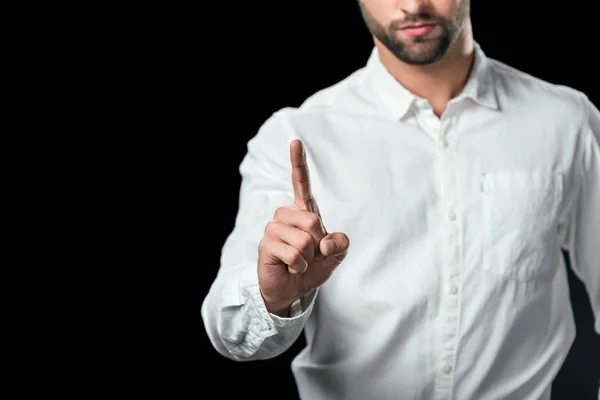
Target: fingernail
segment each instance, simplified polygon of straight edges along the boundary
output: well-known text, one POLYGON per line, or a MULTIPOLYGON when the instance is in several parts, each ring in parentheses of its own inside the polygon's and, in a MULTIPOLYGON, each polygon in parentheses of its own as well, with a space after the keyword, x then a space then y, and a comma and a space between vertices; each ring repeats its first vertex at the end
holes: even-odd
POLYGON ((329 240, 325 242, 325 246, 329 255, 333 254, 336 250, 337 247, 335 241, 331 240, 329 240))
POLYGON ((302 269, 299 268, 299 266, 295 265, 294 268, 288 267, 289 272, 295 275, 303 274, 305 271, 307 267, 307 266, 302 269))

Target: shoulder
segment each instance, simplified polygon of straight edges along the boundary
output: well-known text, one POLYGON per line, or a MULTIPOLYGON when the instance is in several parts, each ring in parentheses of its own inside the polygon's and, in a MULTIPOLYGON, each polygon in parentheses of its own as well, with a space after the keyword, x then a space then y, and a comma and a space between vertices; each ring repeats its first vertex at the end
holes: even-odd
POLYGON ((329 115, 349 114, 353 115, 366 114, 373 112, 375 106, 373 101, 368 79, 366 67, 362 67, 339 81, 327 87, 320 89, 308 97, 298 107, 284 107, 275 111, 266 119, 259 132, 259 136, 270 136, 274 134, 281 136, 281 131, 287 131, 287 140, 294 135, 294 130, 298 125, 315 123, 329 115))
POLYGON ((333 110, 338 109, 343 109, 349 106, 359 97, 362 89, 366 82, 366 68, 362 67, 343 79, 335 83, 316 92, 310 96, 301 104, 299 108, 304 110, 327 109, 333 110))
POLYGON ((549 115, 554 111, 556 116, 567 116, 583 118, 590 103, 587 95, 583 92, 567 85, 550 82, 494 59, 489 59, 490 67, 499 98, 505 97, 512 101, 522 102, 529 106, 533 106, 549 115))

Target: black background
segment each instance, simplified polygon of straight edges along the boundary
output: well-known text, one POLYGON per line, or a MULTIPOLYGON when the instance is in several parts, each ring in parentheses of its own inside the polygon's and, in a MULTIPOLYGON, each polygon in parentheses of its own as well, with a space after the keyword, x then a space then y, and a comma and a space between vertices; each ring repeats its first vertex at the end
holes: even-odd
MULTIPOLYGON (((180 284, 191 285, 192 303, 189 307, 193 332, 181 335, 191 341, 182 356, 187 370, 177 385, 186 384, 199 395, 214 390, 226 395, 256 395, 263 399, 297 399, 295 384, 290 369, 291 360, 304 344, 303 336, 289 351, 275 359, 242 363, 228 360, 217 354, 208 341, 199 312, 200 305, 218 269, 221 246, 233 227, 237 206, 240 179, 238 168, 246 149, 246 143, 273 112, 285 106, 296 106, 316 91, 337 82, 364 65, 372 48, 372 40, 364 26, 355 1, 328 1, 319 2, 229 3, 214 16, 207 12, 197 23, 201 28, 199 43, 192 41, 190 52, 201 59, 195 79, 200 89, 192 93, 195 117, 192 125, 201 144, 185 151, 195 153, 201 165, 191 162, 195 169, 187 172, 190 186, 198 186, 203 206, 199 224, 207 218, 205 212, 215 217, 207 234, 205 226, 189 227, 195 240, 201 243, 191 267, 194 279, 180 284)), ((550 8, 547 2, 527 1, 527 9, 515 7, 518 3, 472 1, 472 17, 475 37, 487 55, 550 82, 570 86, 585 92, 597 107, 600 103, 597 54, 597 24, 592 13, 569 5, 562 9, 550 8)), ((572 298, 577 326, 577 339, 553 387, 553 400, 596 400, 600 370, 600 343, 594 332, 590 302, 580 281, 569 271, 572 298)))

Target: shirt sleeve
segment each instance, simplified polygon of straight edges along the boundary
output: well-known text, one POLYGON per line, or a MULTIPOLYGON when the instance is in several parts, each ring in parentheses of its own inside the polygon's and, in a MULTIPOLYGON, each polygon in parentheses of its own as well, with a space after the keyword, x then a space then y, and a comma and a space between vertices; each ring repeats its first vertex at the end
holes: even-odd
POLYGON ((312 310, 319 289, 314 290, 292 306, 288 318, 281 318, 267 311, 258 286, 257 264, 258 260, 258 246, 266 225, 278 207, 291 204, 293 200, 289 146, 293 133, 286 121, 285 108, 272 115, 259 130, 256 136, 248 142, 247 152, 239 167, 242 180, 239 195, 239 206, 234 227, 222 247, 220 265, 217 275, 201 305, 201 314, 207 334, 214 348, 225 357, 239 361, 272 358, 284 352, 297 340, 312 310))
POLYGON ((600 112, 586 97, 584 101, 585 116, 580 133, 580 141, 576 159, 577 183, 573 205, 566 224, 562 241, 563 246, 569 253, 572 269, 584 284, 589 296, 595 319, 595 331, 600 335, 600 188, 600 112))

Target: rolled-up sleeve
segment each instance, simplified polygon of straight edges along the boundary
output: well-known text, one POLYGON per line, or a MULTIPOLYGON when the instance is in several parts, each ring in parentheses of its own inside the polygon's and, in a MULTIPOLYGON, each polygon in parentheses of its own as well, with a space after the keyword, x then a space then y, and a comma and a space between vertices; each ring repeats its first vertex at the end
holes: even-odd
POLYGON ((572 269, 584 284, 589 296, 595 319, 595 331, 600 335, 600 112, 586 97, 583 102, 584 118, 581 128, 575 168, 577 179, 576 190, 569 218, 564 229, 563 246, 569 253, 572 269))
POLYGON ((207 334, 214 348, 225 357, 239 361, 273 358, 288 349, 298 338, 312 309, 318 291, 314 290, 303 299, 301 309, 294 308, 287 319, 268 313, 259 290, 257 273, 258 245, 268 221, 272 219, 276 208, 292 203, 293 197, 289 159, 289 144, 293 135, 285 117, 286 108, 272 115, 258 131, 257 135, 248 142, 248 150, 239 168, 242 179, 239 196, 239 206, 234 228, 222 247, 220 265, 217 275, 201 305, 201 314, 207 334))

